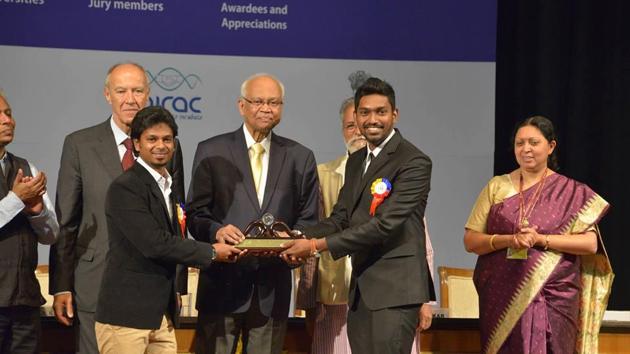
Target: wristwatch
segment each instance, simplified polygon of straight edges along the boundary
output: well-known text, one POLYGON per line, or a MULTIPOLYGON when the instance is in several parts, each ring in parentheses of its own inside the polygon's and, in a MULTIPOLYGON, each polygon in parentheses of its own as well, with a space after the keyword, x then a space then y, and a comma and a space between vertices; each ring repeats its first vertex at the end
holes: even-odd
POLYGON ((217 253, 214 247, 215 246, 212 246, 212 250, 211 261, 215 261, 217 257, 217 253))

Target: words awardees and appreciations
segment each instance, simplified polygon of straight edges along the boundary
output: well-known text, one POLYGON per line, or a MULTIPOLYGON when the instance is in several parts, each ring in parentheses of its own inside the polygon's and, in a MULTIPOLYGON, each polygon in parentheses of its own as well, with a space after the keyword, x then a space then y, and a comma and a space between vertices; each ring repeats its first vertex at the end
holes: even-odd
POLYGON ((250 3, 246 5, 223 2, 220 7, 220 12, 224 14, 243 15, 262 15, 262 17, 252 19, 230 18, 224 16, 221 21, 221 27, 232 31, 245 29, 262 30, 288 30, 288 25, 286 21, 281 21, 275 20, 280 16, 288 16, 288 4, 277 6, 273 6, 255 5, 250 3))

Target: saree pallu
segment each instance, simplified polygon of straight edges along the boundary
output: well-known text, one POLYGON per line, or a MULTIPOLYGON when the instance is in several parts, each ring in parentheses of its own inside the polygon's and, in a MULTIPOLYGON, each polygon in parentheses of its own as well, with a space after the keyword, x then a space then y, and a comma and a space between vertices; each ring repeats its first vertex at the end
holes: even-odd
MULTIPOLYGON (((583 286, 581 256, 530 248, 527 259, 521 260, 506 259, 506 249, 479 256, 473 278, 479 295, 481 337, 483 352, 488 353, 573 353, 580 350, 583 340, 587 338, 589 349, 585 352, 592 352, 593 334, 598 332, 611 283, 606 284, 595 281, 583 286), (585 309, 581 304, 583 290, 590 292, 587 301, 594 304, 595 309, 585 309), (590 335, 584 336, 578 333, 584 332, 583 328, 590 328, 590 335), (584 316, 585 311, 591 315, 584 316)), ((592 229, 608 209, 608 203, 585 185, 558 174, 553 174, 547 177, 539 199, 528 218, 530 224, 536 226, 539 234, 567 234, 582 233, 592 229)), ((516 193, 493 205, 488 214, 486 227, 488 234, 514 234, 519 216, 519 197, 516 193)), ((536 185, 523 192, 525 200, 529 201, 536 189, 536 185)), ((601 264, 594 265, 590 260, 586 264, 592 269, 603 269, 601 264)))

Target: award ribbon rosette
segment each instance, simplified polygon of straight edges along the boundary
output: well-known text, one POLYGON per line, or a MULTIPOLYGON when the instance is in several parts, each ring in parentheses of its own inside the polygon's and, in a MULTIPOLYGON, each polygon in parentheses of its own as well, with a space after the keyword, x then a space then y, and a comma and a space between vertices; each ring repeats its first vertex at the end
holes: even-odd
POLYGON ((371 188, 371 193, 373 197, 369 212, 371 216, 375 216, 376 209, 389 195, 391 191, 392 187, 390 181, 386 178, 378 178, 372 183, 371 188))
POLYGON ((184 204, 182 203, 176 203, 176 206, 177 220, 180 227, 181 233, 182 238, 186 238, 186 215, 184 209, 184 204))

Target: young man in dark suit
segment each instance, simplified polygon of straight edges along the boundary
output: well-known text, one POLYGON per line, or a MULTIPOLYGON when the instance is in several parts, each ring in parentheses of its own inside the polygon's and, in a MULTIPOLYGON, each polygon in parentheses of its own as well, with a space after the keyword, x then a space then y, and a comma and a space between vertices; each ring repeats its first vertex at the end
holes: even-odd
POLYGON ((147 107, 138 112, 131 125, 131 135, 135 150, 139 156, 135 164, 112 182, 107 193, 105 205, 109 239, 109 250, 98 300, 96 315, 96 336, 100 353, 177 353, 173 322, 177 322, 179 308, 176 295, 175 276, 177 264, 206 268, 214 261, 234 261, 242 252, 230 245, 201 243, 185 238, 181 207, 171 195, 172 178, 166 167, 173 156, 177 126, 171 114, 162 107, 147 107))
POLYGON ((348 333, 352 351, 358 353, 394 353, 409 354, 419 319, 421 327, 428 327, 426 314, 419 311, 421 304, 430 301, 432 287, 426 261, 424 213, 430 185, 431 163, 430 158, 408 142, 394 126, 398 119, 394 90, 389 84, 377 78, 370 78, 355 92, 355 118, 360 131, 367 138, 368 146, 349 156, 346 167, 346 179, 331 215, 317 225, 302 230, 311 240, 288 241, 282 255, 288 261, 316 254, 318 251, 329 250, 334 260, 351 254, 353 266, 349 298, 348 333))

